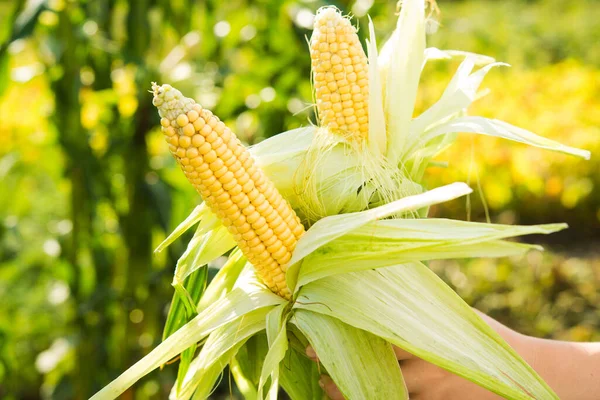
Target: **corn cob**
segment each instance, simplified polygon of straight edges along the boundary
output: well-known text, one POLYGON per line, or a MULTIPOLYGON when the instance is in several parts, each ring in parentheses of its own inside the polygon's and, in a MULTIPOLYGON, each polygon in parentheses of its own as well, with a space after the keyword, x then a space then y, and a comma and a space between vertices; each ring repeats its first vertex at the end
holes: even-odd
POLYGON ((256 165, 249 152, 227 126, 208 110, 204 109, 190 98, 186 98, 176 89, 167 84, 159 86, 153 82, 152 89, 154 95, 153 104, 158 108, 163 132, 169 145, 170 150, 188 179, 200 194, 206 203, 232 234, 242 252, 255 267, 258 275, 273 292, 287 299, 292 297, 285 280, 285 273, 298 239, 304 232, 304 228, 292 208, 276 189, 274 185, 256 165))
POLYGON ((325 7, 318 10, 314 23, 314 29, 310 42, 310 48, 315 90, 317 109, 321 125, 329 128, 331 132, 339 133, 349 138, 360 140, 365 139, 368 134, 368 98, 369 94, 367 57, 361 45, 355 28, 348 19, 343 17, 335 7, 325 7))

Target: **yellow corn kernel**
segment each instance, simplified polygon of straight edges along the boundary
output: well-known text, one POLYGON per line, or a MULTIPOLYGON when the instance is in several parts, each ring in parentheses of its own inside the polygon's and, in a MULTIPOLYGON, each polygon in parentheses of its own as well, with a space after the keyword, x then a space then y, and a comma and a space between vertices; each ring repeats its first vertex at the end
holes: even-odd
POLYGON ((273 292, 287 299, 291 299, 291 293, 286 284, 285 273, 298 239, 304 232, 304 228, 293 210, 277 190, 274 185, 255 164, 248 151, 226 125, 210 112, 168 85, 152 85, 154 96, 153 104, 157 105, 166 140, 170 144, 169 148, 193 185, 213 212, 221 218, 223 223, 236 240, 240 249, 254 266, 258 275, 273 292))
POLYGON ((320 124, 327 127, 332 131, 353 139, 365 139, 368 134, 368 120, 355 124, 356 118, 350 122, 346 118, 357 114, 368 115, 368 81, 365 77, 368 65, 367 57, 362 47, 355 29, 348 18, 344 18, 336 7, 323 7, 317 11, 314 23, 314 28, 310 42, 311 56, 316 97, 316 103, 320 124), (356 101, 349 93, 361 94, 356 101), (345 94, 349 95, 347 99, 343 98, 345 94))

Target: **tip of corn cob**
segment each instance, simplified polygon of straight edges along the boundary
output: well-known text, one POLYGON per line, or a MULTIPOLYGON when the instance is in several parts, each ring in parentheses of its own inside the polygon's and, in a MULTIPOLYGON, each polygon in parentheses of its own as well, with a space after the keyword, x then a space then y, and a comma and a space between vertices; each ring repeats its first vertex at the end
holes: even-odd
POLYGON ((152 92, 154 96, 153 101, 153 105, 157 107, 160 116, 169 120, 175 119, 180 115, 191 111, 195 103, 193 99, 184 97, 180 91, 168 84, 159 85, 153 81, 152 86, 152 92))
POLYGON ((368 79, 368 61, 359 39, 356 29, 351 23, 349 18, 344 17, 338 9, 334 7, 328 6, 318 9, 314 22, 314 28, 310 43, 310 49, 314 80, 317 109, 321 125, 326 127, 333 132, 341 134, 351 139, 365 139, 368 134, 368 98, 369 94, 368 79))
POLYGON ((205 202, 227 228, 244 254, 254 266, 259 276, 272 291, 287 299, 291 299, 291 293, 286 283, 285 273, 298 239, 304 232, 304 228, 292 208, 276 189, 274 185, 255 164, 249 152, 240 142, 233 132, 213 113, 203 108, 192 99, 184 97, 180 91, 167 84, 160 85, 152 83, 153 102, 161 117, 161 126, 170 150, 188 179, 201 195, 205 202))

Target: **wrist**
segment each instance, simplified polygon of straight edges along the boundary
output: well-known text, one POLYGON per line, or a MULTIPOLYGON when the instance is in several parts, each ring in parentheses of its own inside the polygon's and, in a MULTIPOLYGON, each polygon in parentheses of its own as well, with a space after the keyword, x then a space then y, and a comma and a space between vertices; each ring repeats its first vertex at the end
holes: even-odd
POLYGON ((581 343, 542 339, 520 335, 519 342, 520 349, 515 348, 529 364, 556 393, 562 400, 587 400, 598 399, 597 395, 600 391, 600 375, 596 371, 600 371, 600 344, 592 343, 581 343))

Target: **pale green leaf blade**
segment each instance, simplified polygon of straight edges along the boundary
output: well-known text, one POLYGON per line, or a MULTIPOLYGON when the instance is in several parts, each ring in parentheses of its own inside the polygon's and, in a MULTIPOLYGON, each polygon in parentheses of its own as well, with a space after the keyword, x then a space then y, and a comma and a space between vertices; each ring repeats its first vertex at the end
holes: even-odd
POLYGON ((197 309, 202 310, 223 297, 232 290, 242 270, 248 261, 239 248, 235 248, 229 256, 227 261, 220 269, 213 279, 198 303, 197 309))
POLYGON ((259 399, 263 399, 263 387, 266 383, 269 376, 271 377, 271 384, 268 390, 267 398, 276 400, 279 383, 279 365, 285 356, 288 349, 287 331, 285 321, 285 313, 287 304, 282 304, 271 311, 267 317, 266 330, 269 348, 263 363, 258 388, 258 393, 259 399))
POLYGON ((233 237, 225 226, 220 225, 205 233, 197 232, 188 245, 186 250, 177 263, 173 280, 174 284, 182 282, 193 272, 204 265, 222 255, 234 247, 236 243, 233 237))
POLYGON ((349 233, 348 236, 357 237, 370 237, 385 241, 407 240, 424 241, 446 241, 467 243, 473 241, 477 242, 492 239, 501 239, 532 234, 551 234, 567 228, 566 224, 562 223, 535 225, 511 225, 475 222, 440 218, 428 218, 426 219, 398 219, 373 221, 349 233))
POLYGON ((369 18, 369 39, 367 43, 369 68, 368 72, 369 86, 369 97, 368 112, 369 118, 368 141, 369 147, 373 153, 380 155, 385 154, 387 147, 387 139, 385 113, 383 106, 382 86, 378 66, 378 57, 375 33, 372 20, 369 18))
POLYGON ((385 104, 388 132, 388 143, 387 156, 391 163, 395 164, 400 158, 404 151, 410 132, 410 128, 425 51, 425 0, 403 0, 396 30, 391 39, 393 48, 391 52, 385 85, 385 104))
POLYGON ((297 200, 297 187, 300 177, 298 173, 305 161, 307 152, 313 142, 315 127, 309 127, 296 129, 276 135, 257 144, 249 148, 249 149, 255 160, 258 167, 262 169, 270 180, 274 183, 280 193, 296 208, 298 207, 297 200))
POLYGON ((255 159, 258 166, 262 168, 267 168, 271 165, 275 165, 281 163, 286 163, 289 159, 293 159, 299 156, 303 156, 312 143, 315 131, 317 128, 312 126, 295 129, 278 134, 249 147, 249 151, 255 159))
POLYGON ((297 309, 290 321, 302 331, 307 338, 319 357, 319 361, 323 364, 342 393, 348 400, 377 399, 397 400, 408 399, 408 395, 400 369, 391 345, 384 340, 366 331, 348 325, 335 318, 306 310, 297 309))
POLYGON ((214 385, 214 380, 208 379, 208 371, 217 368, 219 373, 249 337, 265 329, 266 316, 274 307, 264 307, 248 313, 239 318, 220 327, 210 334, 200 353, 191 364, 185 376, 179 384, 179 390, 175 384, 170 397, 180 400, 187 400, 194 394, 203 398, 207 398, 214 385))
POLYGON ((171 234, 169 234, 167 238, 160 243, 154 251, 155 253, 159 253, 171 244, 178 238, 186 231, 201 220, 209 211, 208 207, 203 203, 197 206, 184 221, 179 224, 171 234))
POLYGON ((417 144, 425 145, 425 143, 421 137, 422 133, 433 126, 440 123, 467 108, 472 102, 476 100, 478 90, 486 74, 493 68, 497 66, 507 66, 507 64, 497 62, 486 65, 475 72, 471 73, 475 65, 475 59, 472 57, 467 57, 461 64, 442 95, 439 100, 428 109, 416 118, 412 120, 410 128, 412 142, 407 150, 408 154, 412 152, 417 144))
POLYGON ((473 133, 498 137, 522 143, 540 148, 551 150, 577 156, 588 160, 592 154, 588 151, 566 146, 560 143, 535 134, 527 130, 515 126, 501 120, 491 119, 475 116, 467 116, 454 119, 440 125, 426 132, 423 136, 423 140, 426 142, 440 135, 463 132, 468 133, 473 133))
MULTIPOLYGON (((298 288, 316 280, 325 278, 329 276, 344 273, 361 271, 392 266, 403 262, 469 258, 492 258, 499 257, 520 256, 533 249, 542 250, 540 246, 497 240, 487 242, 463 245, 434 246, 412 249, 408 251, 396 251, 389 249, 385 252, 368 252, 347 254, 337 253, 341 246, 325 246, 319 249, 312 255, 306 258, 302 265, 302 273, 298 279, 298 288), (336 251, 336 255, 330 256, 326 253, 330 251, 336 251)), ((369 243, 362 242, 350 247, 362 246, 369 243)))
POLYGON ((274 341, 272 346, 270 346, 264 361, 258 388, 259 399, 262 399, 262 388, 267 381, 267 377, 271 376, 271 385, 268 391, 268 398, 270 399, 276 396, 279 378, 279 365, 285 356, 287 349, 287 333, 285 328, 282 328, 279 332, 274 341))
POLYGON ((503 241, 499 239, 531 234, 550 234, 566 228, 566 224, 556 224, 525 226, 517 226, 490 224, 431 218, 432 219, 404 219, 373 221, 328 243, 314 251, 306 257, 299 272, 298 281, 299 287, 315 280, 336 274, 386 267, 412 261, 421 261, 441 259, 485 257, 499 257, 517 255, 529 250, 532 246, 503 241))
POLYGON ((557 399, 555 394, 527 363, 456 294, 440 279, 422 263, 415 262, 388 268, 336 275, 310 283, 301 289, 295 307, 310 310, 338 318, 346 323, 377 335, 417 356, 478 384, 493 392, 510 399, 557 399), (361 300, 349 302, 349 298, 361 300))
POLYGON ((141 378, 159 366, 197 342, 222 325, 254 310, 264 307, 281 304, 284 300, 266 289, 250 291, 245 291, 240 288, 234 290, 222 299, 214 303, 188 323, 166 339, 151 352, 131 367, 93 396, 93 400, 106 399, 114 399, 141 378))
POLYGON ((470 52, 457 50, 441 50, 437 48, 433 47, 425 48, 425 59, 423 64, 423 68, 429 60, 442 60, 451 59, 455 57, 469 57, 474 60, 475 65, 480 66, 484 66, 491 63, 496 62, 494 58, 488 56, 470 52))
MULTIPOLYGON (((224 369, 242 345, 243 344, 238 344, 231 349, 219 359, 208 367, 203 372, 203 378, 202 382, 209 382, 213 387, 222 375, 224 369)), ((193 394, 192 400, 204 400, 208 399, 210 394, 212 391, 212 387, 207 390, 199 390, 193 394)), ((169 396, 169 400, 180 400, 180 397, 175 397, 173 393, 169 396)))
POLYGON ((318 248, 333 240, 370 222, 403 212, 413 211, 457 198, 473 192, 466 184, 459 182, 436 188, 421 194, 406 197, 382 206, 366 211, 330 216, 317 221, 302 237, 298 243, 291 260, 290 265, 298 262, 318 248))

